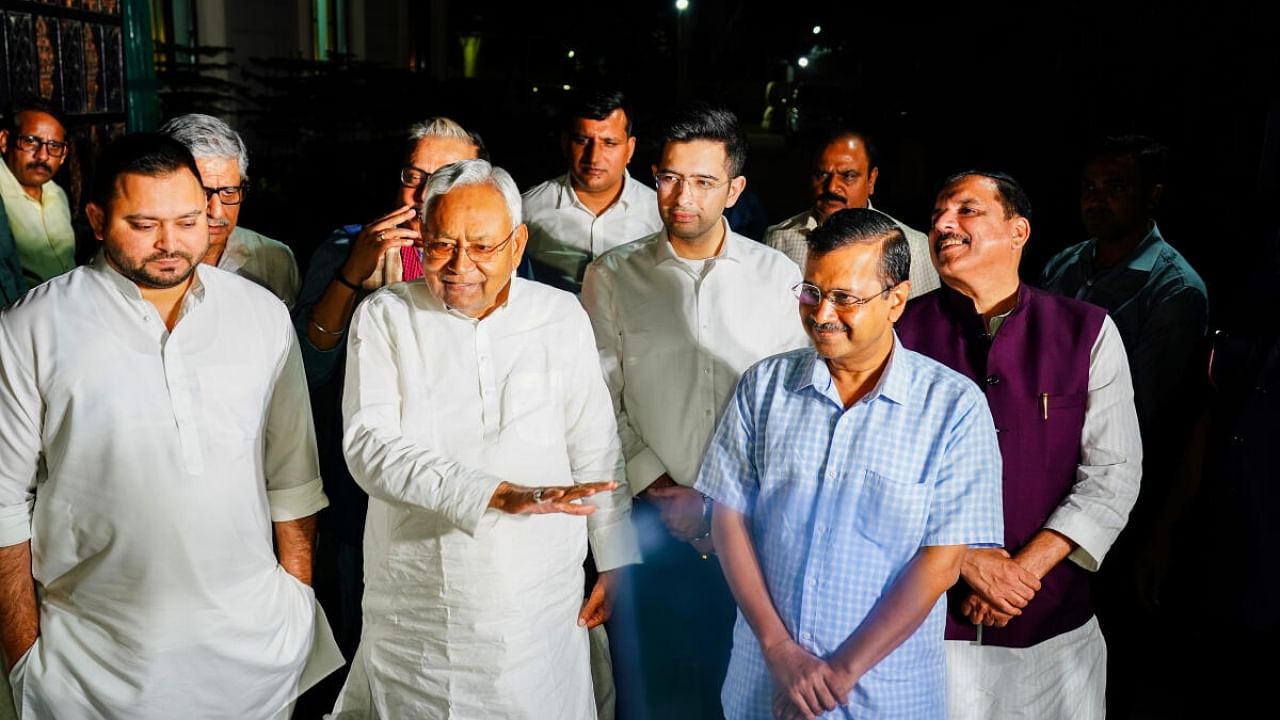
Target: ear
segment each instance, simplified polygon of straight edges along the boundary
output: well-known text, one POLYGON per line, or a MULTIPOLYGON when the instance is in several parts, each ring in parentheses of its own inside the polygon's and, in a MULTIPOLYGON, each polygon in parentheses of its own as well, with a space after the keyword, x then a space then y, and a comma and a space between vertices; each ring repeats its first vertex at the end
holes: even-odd
MULTIPOLYGON (((1146 208, 1149 213, 1154 211, 1159 205, 1163 195, 1164 187, 1162 184, 1155 184, 1148 192, 1146 200, 1146 208)), ((3 147, 0 147, 1 152, 3 147)))
POLYGON ((8 144, 9 132, 6 128, 5 130, 0 130, 0 154, 6 153, 8 149, 8 144))
POLYGON ((1017 216, 1011 221, 1013 230, 1012 245, 1014 249, 1021 250, 1029 240, 1030 232, 1030 223, 1025 217, 1017 216))
POLYGON ((527 245, 528 235, 528 226, 522 223, 515 229, 512 241, 514 255, 513 264, 513 272, 519 268, 522 262, 524 252, 527 245))
POLYGON ((634 154, 636 145, 636 139, 633 135, 627 138, 627 144, 628 148, 626 158, 624 165, 629 164, 634 154))
POLYGON ((874 195, 875 187, 878 177, 878 167, 872 167, 868 175, 868 196, 874 195))
POLYGON ((888 298, 889 310, 889 319, 890 323, 894 323, 900 318, 904 311, 911 289, 911 281, 908 279, 893 287, 889 292, 888 298))
POLYGON ((104 239, 104 235, 106 218, 104 210, 97 204, 93 202, 89 202, 85 207, 85 211, 94 233, 95 238, 100 242, 104 239))
POLYGON ((734 206, 742 193, 745 189, 747 182, 746 177, 740 175, 731 179, 729 186, 729 192, 725 206, 726 208, 734 206))

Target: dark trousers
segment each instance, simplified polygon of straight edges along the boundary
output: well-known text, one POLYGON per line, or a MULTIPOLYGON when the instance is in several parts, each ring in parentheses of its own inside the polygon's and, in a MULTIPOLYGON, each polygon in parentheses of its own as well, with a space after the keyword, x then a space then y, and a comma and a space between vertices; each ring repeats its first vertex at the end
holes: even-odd
POLYGON ((723 716, 719 698, 729 659, 736 608, 715 555, 704 560, 691 546, 670 536, 661 522, 656 507, 639 498, 633 507, 633 518, 640 536, 645 563, 627 568, 609 628, 617 689, 619 720, 720 720, 723 716))

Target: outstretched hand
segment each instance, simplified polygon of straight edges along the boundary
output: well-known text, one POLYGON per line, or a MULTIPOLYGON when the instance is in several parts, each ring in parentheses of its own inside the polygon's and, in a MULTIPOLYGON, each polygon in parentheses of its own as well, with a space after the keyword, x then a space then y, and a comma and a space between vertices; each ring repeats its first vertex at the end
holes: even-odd
POLYGON ((609 492, 617 487, 617 481, 586 483, 567 486, 552 486, 534 487, 511 484, 504 481, 498 486, 490 500, 489 507, 511 515, 560 513, 572 515, 588 515, 595 511, 595 505, 583 504, 576 502, 599 492, 609 492))

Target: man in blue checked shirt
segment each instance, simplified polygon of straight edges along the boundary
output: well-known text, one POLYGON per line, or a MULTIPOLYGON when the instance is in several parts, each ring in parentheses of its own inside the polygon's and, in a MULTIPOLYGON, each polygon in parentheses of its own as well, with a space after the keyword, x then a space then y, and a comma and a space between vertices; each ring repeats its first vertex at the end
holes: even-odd
POLYGON ((696 489, 714 498, 713 537, 739 610, 731 662, 721 697, 727 718, 945 718, 944 591, 956 582, 966 547, 999 545, 1002 537, 1001 458, 988 405, 973 381, 900 345, 892 328, 904 309, 909 292, 909 247, 897 224, 872 210, 854 209, 839 212, 810 235, 804 282, 796 286, 801 320, 815 346, 768 358, 746 371, 721 419, 697 480, 696 489))

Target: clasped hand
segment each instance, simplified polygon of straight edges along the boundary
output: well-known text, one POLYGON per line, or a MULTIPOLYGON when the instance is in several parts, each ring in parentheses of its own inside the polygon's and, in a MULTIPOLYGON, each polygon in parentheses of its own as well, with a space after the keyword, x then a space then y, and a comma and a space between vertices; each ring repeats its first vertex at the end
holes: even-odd
POLYGON ((854 683, 830 664, 809 652, 789 638, 762 651, 775 685, 772 707, 774 717, 780 720, 811 720, 846 703, 854 683))
POLYGON ((961 604, 961 611, 972 623, 1003 628, 1027 606, 1041 587, 1040 579, 1012 559, 1006 550, 999 548, 982 548, 967 551, 960 575, 974 591, 961 604))

